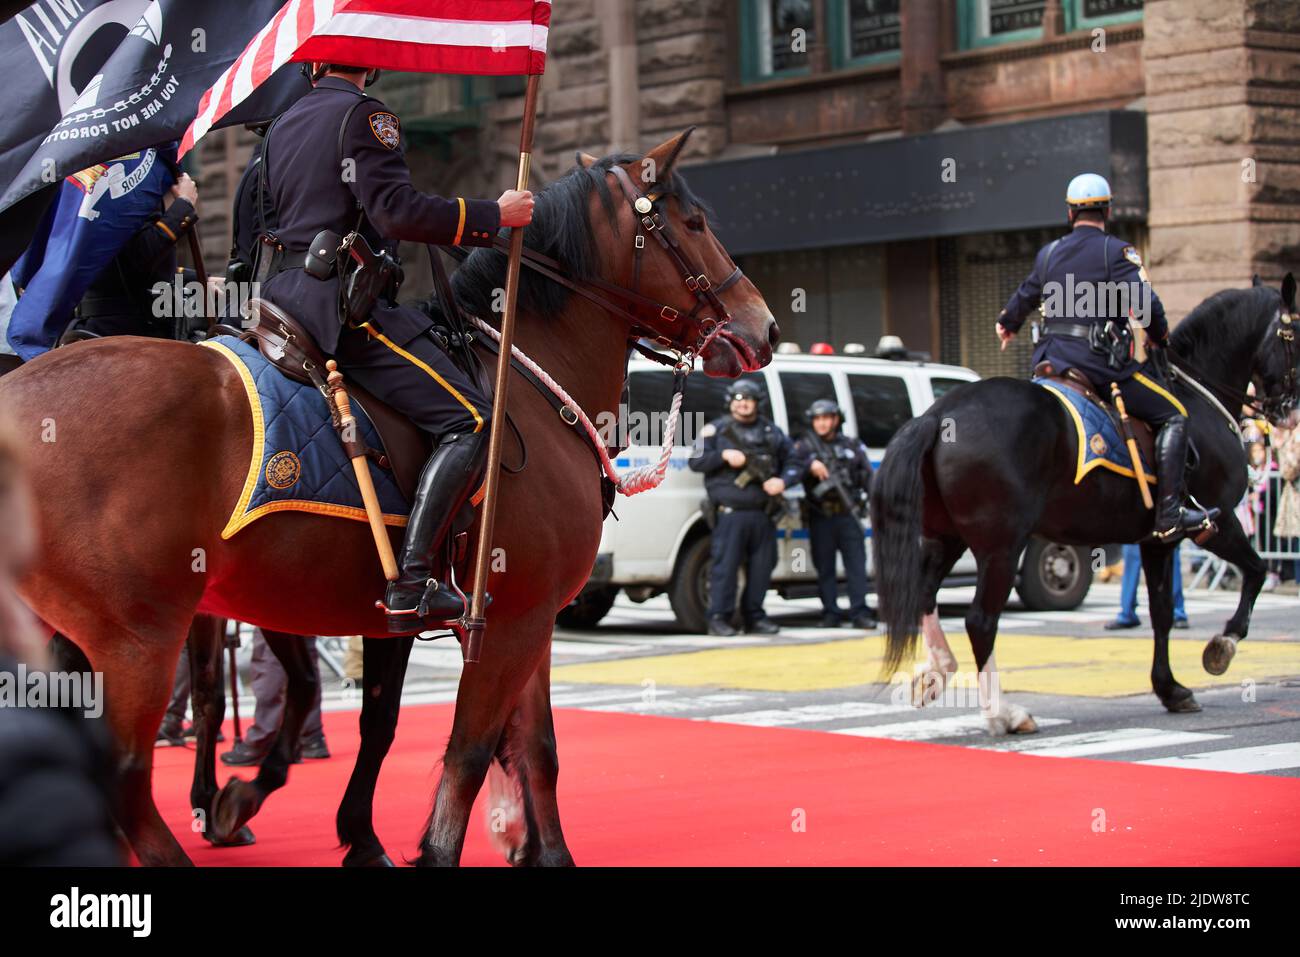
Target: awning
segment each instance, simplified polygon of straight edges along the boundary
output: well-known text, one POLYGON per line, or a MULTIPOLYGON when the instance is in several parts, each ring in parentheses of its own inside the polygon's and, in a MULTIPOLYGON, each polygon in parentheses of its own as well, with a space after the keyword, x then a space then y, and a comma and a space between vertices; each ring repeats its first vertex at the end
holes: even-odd
POLYGON ((1132 110, 1108 110, 742 159, 702 163, 683 168, 694 190, 714 208, 716 232, 732 254, 739 254, 875 243, 930 237, 1060 226, 1065 222, 1065 190, 1070 179, 1079 172, 1095 171, 1109 178, 1115 195, 1114 214, 1120 220, 1142 220, 1147 213, 1146 113, 1132 110), (955 170, 955 181, 944 181, 945 168, 955 170))

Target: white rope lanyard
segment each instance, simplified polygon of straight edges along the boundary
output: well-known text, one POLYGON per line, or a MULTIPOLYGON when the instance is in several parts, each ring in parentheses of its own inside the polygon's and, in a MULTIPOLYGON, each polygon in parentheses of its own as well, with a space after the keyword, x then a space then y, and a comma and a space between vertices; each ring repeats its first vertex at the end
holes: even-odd
MULTIPOLYGON (((623 474, 618 473, 608 454, 604 441, 581 407, 538 365, 517 347, 512 345, 512 356, 531 372, 559 399, 586 431, 599 456, 602 470, 622 495, 629 496, 655 488, 663 481, 672 451, 683 393, 678 390, 673 396, 659 457, 656 463, 646 465, 623 474)), ((500 332, 477 317, 470 317, 475 324, 499 343, 500 332)))

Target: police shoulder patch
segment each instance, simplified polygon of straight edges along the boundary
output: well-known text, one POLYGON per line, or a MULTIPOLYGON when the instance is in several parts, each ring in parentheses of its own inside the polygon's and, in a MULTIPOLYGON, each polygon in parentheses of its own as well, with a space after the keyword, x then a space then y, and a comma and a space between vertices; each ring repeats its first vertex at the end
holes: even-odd
POLYGON ((400 143, 400 122, 394 114, 380 111, 370 115, 369 122, 372 132, 382 145, 391 150, 396 149, 400 143))
POLYGON ((1143 264, 1139 254, 1133 246, 1127 245, 1122 251, 1125 258, 1137 267, 1142 268, 1143 264))

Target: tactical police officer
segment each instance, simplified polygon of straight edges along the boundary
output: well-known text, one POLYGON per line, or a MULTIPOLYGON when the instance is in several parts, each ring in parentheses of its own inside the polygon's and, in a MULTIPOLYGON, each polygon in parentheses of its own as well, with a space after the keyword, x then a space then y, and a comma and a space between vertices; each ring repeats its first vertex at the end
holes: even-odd
POLYGON ((71 329, 84 330, 98 336, 129 335, 162 338, 185 337, 183 328, 179 332, 172 322, 155 318, 153 307, 153 289, 158 282, 170 286, 177 269, 176 245, 198 222, 198 189, 190 175, 181 173, 165 198, 156 218, 136 232, 114 259, 96 277, 78 305, 71 329))
POLYGON ((1058 375, 1075 368, 1086 376, 1100 395, 1109 396, 1111 382, 1117 383, 1128 412, 1157 428, 1156 445, 1158 500, 1153 535, 1160 540, 1173 540, 1208 526, 1218 512, 1185 507, 1185 473, 1187 461, 1186 407, 1150 374, 1152 363, 1141 365, 1134 358, 1128 311, 1136 315, 1146 330, 1148 346, 1158 351, 1167 348, 1169 329, 1161 302, 1150 287, 1147 274, 1134 247, 1105 232, 1112 194, 1107 180, 1095 173, 1077 175, 1066 189, 1071 232, 1039 250, 1033 270, 1004 307, 996 327, 1004 350, 1031 312, 1043 303, 1044 334, 1033 355, 1035 367, 1047 361, 1058 375), (1114 307, 1115 290, 1127 292, 1128 309, 1114 307))
POLYGON ((262 173, 276 220, 273 236, 263 238, 257 276, 269 273, 262 296, 290 312, 314 337, 322 350, 335 356, 347 377, 398 409, 435 438, 436 448, 420 477, 401 555, 399 580, 389 585, 384 600, 390 632, 409 634, 461 615, 465 605, 455 593, 432 578, 433 559, 459 508, 479 482, 486 456, 491 399, 449 359, 431 332, 432 319, 417 307, 396 305, 398 277, 392 259, 381 256, 399 239, 438 245, 491 246, 499 227, 523 227, 531 221, 534 197, 527 191, 507 190, 497 201, 439 197, 415 190, 402 152, 400 121, 382 102, 362 92, 378 71, 317 62, 310 65, 314 89, 282 114, 267 131, 262 148, 262 173), (339 237, 349 237, 352 249, 377 267, 369 273, 355 273, 348 251, 339 252, 339 237), (368 288, 381 290, 377 297, 352 295, 368 288), (269 266, 260 258, 270 250, 269 266))
POLYGON ((804 484, 811 552, 818 579, 818 588, 823 607, 822 627, 837 627, 842 623, 837 602, 836 554, 843 558, 849 602, 849 619, 855 628, 874 629, 878 621, 867 606, 866 549, 861 518, 873 471, 864 443, 841 432, 842 412, 834 400, 822 399, 813 403, 806 412, 812 429, 795 441, 793 453, 783 476, 788 485, 804 484))
POLYGON ((719 637, 737 634, 730 622, 735 609, 738 571, 744 562, 747 579, 740 606, 745 632, 766 635, 776 634, 780 629, 764 612, 763 603, 777 558, 776 529, 772 514, 783 506, 786 483, 781 477, 793 449, 787 436, 771 421, 757 412, 762 389, 750 380, 737 381, 728 394, 729 414, 706 425, 701 431, 696 450, 689 462, 690 469, 704 474, 709 503, 718 513, 711 541, 710 598, 708 633, 719 637))

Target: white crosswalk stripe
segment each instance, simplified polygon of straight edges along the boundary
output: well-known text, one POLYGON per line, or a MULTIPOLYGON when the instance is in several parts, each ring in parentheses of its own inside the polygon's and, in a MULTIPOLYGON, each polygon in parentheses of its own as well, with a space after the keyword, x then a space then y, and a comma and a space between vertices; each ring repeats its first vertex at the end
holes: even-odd
POLYGON ((1185 768, 1236 773, 1250 773, 1289 769, 1300 767, 1300 743, 1292 742, 1188 754, 1136 762, 1148 765, 1185 768))
MULTIPOLYGON (((872 737, 906 741, 923 741, 939 738, 983 735, 987 733, 985 721, 979 712, 946 717, 837 729, 830 729, 831 733, 862 737, 872 737)), ((1061 725, 1070 723, 1068 719, 1034 717, 1040 728, 1061 725)))
POLYGON ((1014 739, 1004 744, 998 744, 992 749, 1033 754, 1039 756, 1064 757, 1081 757, 1151 749, 1223 739, 1230 736, 1224 734, 1175 731, 1137 727, 1074 734, 1014 739))

